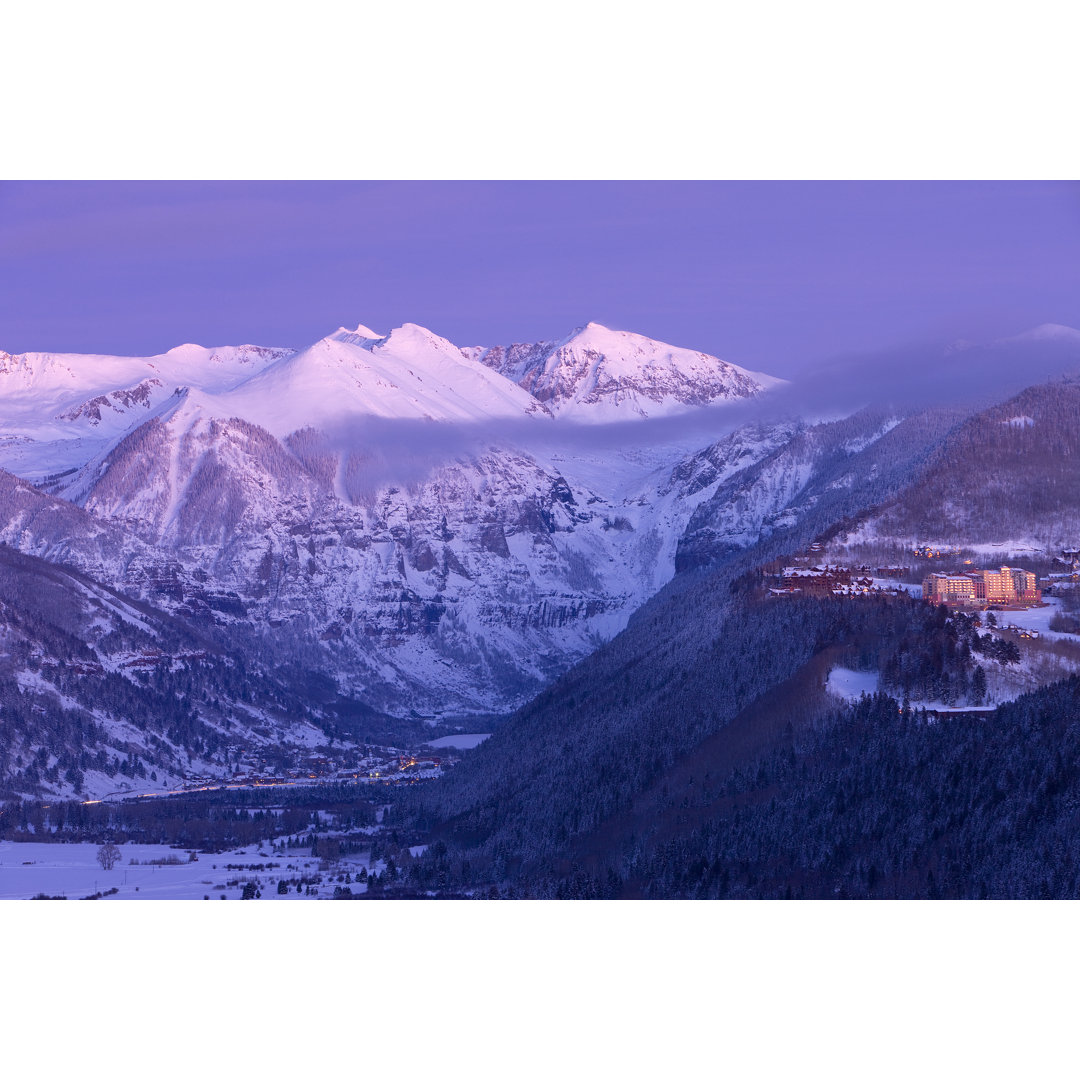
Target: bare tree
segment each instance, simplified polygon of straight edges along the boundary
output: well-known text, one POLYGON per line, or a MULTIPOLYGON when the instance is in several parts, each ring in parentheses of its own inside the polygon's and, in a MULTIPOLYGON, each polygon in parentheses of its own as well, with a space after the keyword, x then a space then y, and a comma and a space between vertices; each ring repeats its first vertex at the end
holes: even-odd
POLYGON ((99 847, 97 854, 97 859, 104 870, 109 871, 121 860, 121 853, 118 847, 114 843, 110 842, 99 847))

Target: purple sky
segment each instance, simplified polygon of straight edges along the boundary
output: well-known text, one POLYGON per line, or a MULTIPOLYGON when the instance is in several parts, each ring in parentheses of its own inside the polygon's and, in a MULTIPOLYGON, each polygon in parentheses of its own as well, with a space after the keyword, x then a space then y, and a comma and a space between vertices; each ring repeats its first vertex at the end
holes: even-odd
POLYGON ((152 354, 184 342, 304 346, 341 326, 362 323, 384 332, 406 321, 421 323, 461 345, 556 339, 590 319, 721 356, 750 368, 787 376, 810 361, 928 339, 985 339, 1013 334, 1047 321, 1080 327, 1080 184, 1057 183, 429 182, 102 182, 0 183, 0 349, 152 354))

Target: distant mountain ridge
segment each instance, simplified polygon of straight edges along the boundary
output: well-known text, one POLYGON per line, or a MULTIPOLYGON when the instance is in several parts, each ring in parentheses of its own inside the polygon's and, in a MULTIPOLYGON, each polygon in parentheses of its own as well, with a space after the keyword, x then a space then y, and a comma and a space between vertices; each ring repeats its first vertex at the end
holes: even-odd
POLYGON ((36 353, 13 355, 0 351, 0 465, 35 481, 82 466, 123 433, 145 420, 182 386, 197 385, 208 393, 219 393, 233 387, 269 365, 292 354, 292 350, 248 345, 214 348, 183 344, 163 354, 147 357, 36 353))
POLYGON ((463 350, 529 391, 557 415, 588 422, 667 415, 722 401, 749 397, 782 384, 783 380, 755 373, 701 352, 671 346, 630 332, 612 330, 592 321, 559 341, 463 350))
POLYGON ((560 341, 526 346, 461 348, 418 324, 406 323, 384 336, 362 325, 352 330, 343 327, 301 350, 247 346, 210 348, 187 344, 152 357, 0 352, 0 466, 37 481, 82 467, 186 388, 207 419, 243 418, 282 438, 307 427, 324 430, 348 417, 377 417, 389 420, 415 419, 458 424, 561 418, 590 423, 663 416, 712 404, 748 399, 781 384, 782 380, 749 372, 711 356, 590 323, 560 341), (534 357, 522 367, 521 356, 534 357))

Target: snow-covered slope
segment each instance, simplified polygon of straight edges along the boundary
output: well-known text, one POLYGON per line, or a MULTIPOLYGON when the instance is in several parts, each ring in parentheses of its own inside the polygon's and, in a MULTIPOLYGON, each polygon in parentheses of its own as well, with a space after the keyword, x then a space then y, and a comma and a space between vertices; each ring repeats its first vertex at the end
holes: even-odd
POLYGON ((959 410, 937 409, 900 417, 889 410, 865 409, 841 420, 808 425, 800 423, 738 433, 691 460, 691 471, 711 475, 711 469, 741 447, 743 440, 753 435, 764 452, 758 452, 746 468, 729 473, 695 509, 677 546, 676 569, 685 570, 712 563, 772 537, 805 540, 839 521, 856 516, 910 484, 933 449, 946 437, 958 418, 959 410))
MULTIPOLYGON (((308 695, 304 670, 289 674, 263 664, 235 641, 203 622, 178 618, 71 567, 0 546, 0 789, 21 795, 103 797, 106 793, 174 787, 192 775, 226 776, 237 749, 268 748, 278 755, 291 745, 295 753, 326 741, 326 735, 307 720, 327 721, 318 703, 308 695)), ((45 528, 55 501, 39 492, 15 492, 27 531, 45 528), (35 496, 43 511, 32 512, 35 496)), ((0 472, 0 499, 9 510, 12 483, 0 472)), ((88 554, 85 546, 68 552, 77 558, 88 554)), ((69 506, 69 523, 83 512, 69 506)))
POLYGON ((985 552, 1032 549, 1056 554, 1062 549, 1074 546, 1080 533, 1080 472, 1075 464, 1080 453, 1080 377, 1033 385, 1015 397, 968 417, 953 433, 925 469, 898 497, 883 506, 850 537, 851 543, 892 543, 911 548, 926 544, 945 548, 962 546, 985 552))
POLYGON ((517 704, 625 625, 632 611, 671 576, 678 536, 692 512, 732 470, 748 466, 772 445, 752 438, 727 467, 688 483, 671 477, 678 450, 620 456, 552 451, 541 455, 505 445, 434 464, 422 478, 406 486, 388 482, 351 497, 355 456, 309 428, 283 442, 246 420, 206 418, 198 395, 188 390, 173 405, 134 431, 89 470, 80 503, 97 519, 109 520, 182 567, 165 582, 173 610, 200 610, 208 573, 219 595, 235 596, 235 610, 216 616, 248 621, 282 644, 319 641, 325 668, 347 689, 381 710, 430 714, 499 711, 517 704))
POLYGON ((749 397, 781 384, 782 380, 748 371, 702 352, 675 347, 629 332, 612 330, 592 321, 558 342, 465 349, 465 353, 522 386, 559 416, 581 422, 597 422, 669 415, 716 403, 749 397))
POLYGON ((305 427, 325 428, 328 424, 352 416, 373 416, 389 419, 417 419, 459 423, 549 415, 529 393, 489 369, 465 358, 458 347, 416 324, 407 323, 386 336, 377 336, 362 326, 357 332, 342 328, 294 356, 287 357, 221 398, 218 415, 243 417, 282 437, 305 427))

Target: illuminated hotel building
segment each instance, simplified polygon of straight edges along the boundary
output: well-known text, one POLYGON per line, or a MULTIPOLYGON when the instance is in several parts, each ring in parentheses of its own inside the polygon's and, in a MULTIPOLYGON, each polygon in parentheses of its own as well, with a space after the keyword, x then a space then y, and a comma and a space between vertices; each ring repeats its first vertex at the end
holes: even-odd
POLYGON ((981 581, 976 577, 976 597, 991 603, 995 602, 1006 603, 1015 598, 1015 590, 1011 570, 1007 567, 1003 567, 999 570, 984 570, 980 572, 981 581))
POLYGON ((950 575, 942 573, 932 573, 923 580, 923 599, 938 602, 946 602, 950 600, 975 601, 975 581, 969 575, 950 575))
POLYGON ((1035 604, 1041 602, 1041 593, 1038 589, 1036 575, 1032 572, 1019 568, 1002 567, 997 570, 984 570, 954 575, 939 573, 930 574, 923 580, 923 599, 937 602, 984 602, 988 604, 1035 604))

